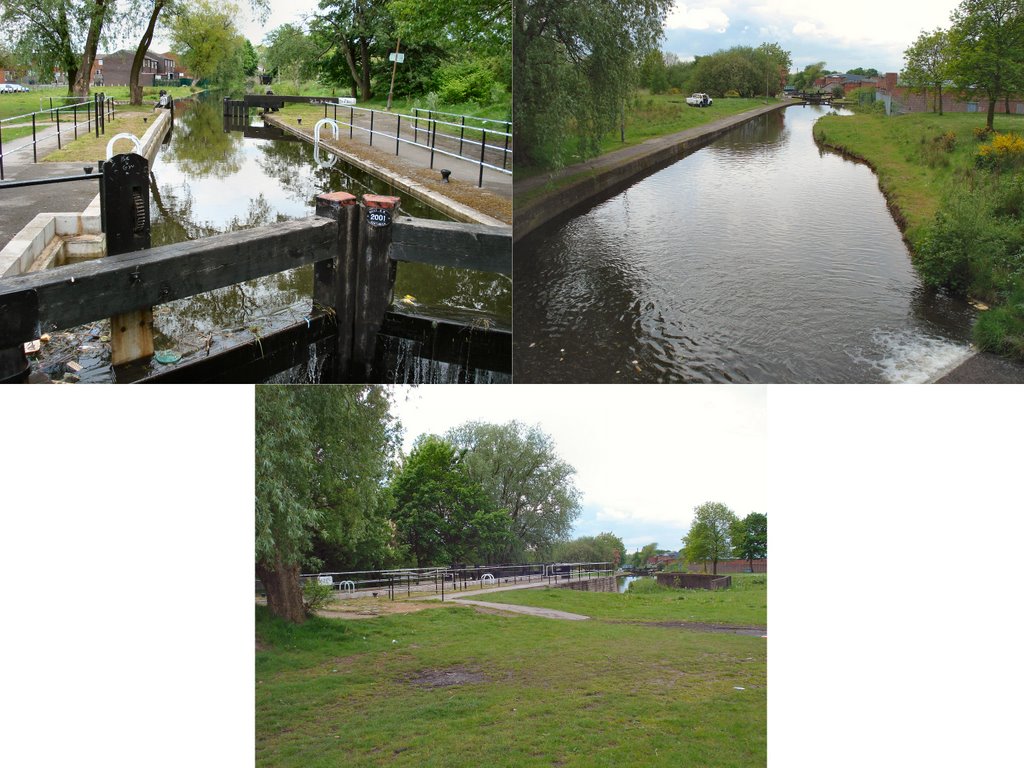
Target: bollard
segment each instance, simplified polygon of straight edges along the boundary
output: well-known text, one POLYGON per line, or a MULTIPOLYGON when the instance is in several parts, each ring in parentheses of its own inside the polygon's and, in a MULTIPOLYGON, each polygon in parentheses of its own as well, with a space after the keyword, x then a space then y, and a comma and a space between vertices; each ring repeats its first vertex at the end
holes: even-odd
POLYGON ((316 202, 316 216, 331 218, 338 222, 337 243, 334 256, 331 260, 318 262, 314 265, 314 310, 333 314, 336 325, 335 342, 330 361, 325 363, 327 381, 346 382, 351 374, 353 331, 355 308, 356 267, 360 210, 356 196, 343 192, 318 195, 316 202))
MULTIPOLYGON (((149 183, 149 164, 145 157, 133 153, 116 155, 102 164, 101 220, 106 239, 107 257, 150 248, 149 183)), ((147 307, 111 317, 111 365, 116 366, 153 356, 154 352, 152 309, 147 307)), ((129 285, 123 287, 129 292, 133 286, 144 284, 146 277, 137 270, 131 276, 129 285)))

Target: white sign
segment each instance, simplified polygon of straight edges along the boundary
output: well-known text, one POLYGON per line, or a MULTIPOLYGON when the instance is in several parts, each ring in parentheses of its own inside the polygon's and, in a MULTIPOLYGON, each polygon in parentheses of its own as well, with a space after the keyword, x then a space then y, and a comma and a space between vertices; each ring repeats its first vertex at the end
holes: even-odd
POLYGON ((320 575, 322 576, 318 576, 318 583, 321 585, 332 586, 332 577, 328 575, 329 576, 320 575))
POLYGON ((389 61, 394 62, 400 63, 404 63, 405 53, 395 53, 393 52, 389 54, 389 61))

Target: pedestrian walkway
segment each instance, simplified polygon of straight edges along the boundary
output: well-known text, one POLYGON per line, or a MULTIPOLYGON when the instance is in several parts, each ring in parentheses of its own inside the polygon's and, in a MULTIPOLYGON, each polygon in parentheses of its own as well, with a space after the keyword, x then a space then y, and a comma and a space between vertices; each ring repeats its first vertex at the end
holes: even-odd
POLYGON ((584 620, 590 620, 588 616, 558 610, 511 604, 495 603, 464 598, 454 598, 455 602, 477 606, 500 611, 534 616, 552 619, 577 621, 584 620))

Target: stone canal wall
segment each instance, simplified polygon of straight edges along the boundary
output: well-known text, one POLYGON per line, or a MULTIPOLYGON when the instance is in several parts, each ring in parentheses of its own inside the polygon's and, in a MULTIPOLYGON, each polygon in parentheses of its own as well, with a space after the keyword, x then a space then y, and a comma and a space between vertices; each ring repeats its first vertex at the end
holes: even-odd
POLYGON ((553 585, 555 587, 580 591, 601 592, 617 592, 617 584, 615 576, 607 576, 588 579, 581 581, 572 581, 564 583, 557 583, 553 585))
POLYGON ((514 240, 519 240, 549 222, 581 210, 633 183, 641 177, 677 160, 711 143, 732 129, 768 113, 782 110, 804 102, 782 101, 680 132, 651 139, 561 170, 555 173, 529 178, 515 184, 514 240), (550 191, 543 191, 547 184, 554 186, 550 191), (568 183, 558 183, 569 178, 568 183))

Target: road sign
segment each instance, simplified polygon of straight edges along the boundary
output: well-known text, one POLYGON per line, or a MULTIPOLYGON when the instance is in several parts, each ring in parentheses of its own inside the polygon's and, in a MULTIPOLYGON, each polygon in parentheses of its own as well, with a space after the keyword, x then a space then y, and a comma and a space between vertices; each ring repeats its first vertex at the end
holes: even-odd
POLYGON ((389 54, 389 61, 399 63, 404 63, 405 53, 395 53, 393 52, 389 54))

